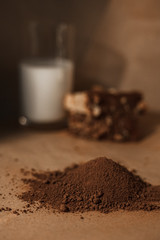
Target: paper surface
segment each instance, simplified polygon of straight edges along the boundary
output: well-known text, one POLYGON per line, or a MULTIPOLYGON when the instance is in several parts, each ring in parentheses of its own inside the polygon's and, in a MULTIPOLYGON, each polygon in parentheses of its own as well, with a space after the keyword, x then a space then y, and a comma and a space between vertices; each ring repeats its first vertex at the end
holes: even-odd
MULTIPOLYGON (((24 186, 20 180, 22 175, 19 170, 22 168, 29 169, 34 168, 38 170, 42 170, 51 169, 49 170, 61 169, 73 163, 78 163, 87 161, 100 156, 106 156, 125 165, 130 170, 136 169, 138 174, 147 181, 155 185, 160 185, 160 125, 156 124, 153 132, 148 133, 145 139, 135 143, 115 143, 107 141, 98 142, 89 140, 80 139, 71 135, 66 131, 48 132, 28 131, 21 131, 6 135, 0 136, 0 193, 5 194, 5 200, 0 195, 0 207, 4 205, 16 209, 22 209, 25 204, 14 195, 24 191, 24 186), (15 183, 11 179, 14 178, 15 183)), ((160 239, 160 212, 155 211, 151 212, 143 212, 145 211, 134 212, 120 211, 107 214, 103 214, 96 212, 82 213, 84 214, 76 213, 77 214, 66 213, 56 214, 51 211, 41 210, 31 214, 21 214, 18 216, 10 212, 0 212, 0 239, 30 239, 55 239, 62 240, 74 239, 78 240, 81 239, 92 240, 97 239, 101 240, 106 239, 127 239, 156 240, 160 239), (85 219, 80 219, 82 215, 85 219)))

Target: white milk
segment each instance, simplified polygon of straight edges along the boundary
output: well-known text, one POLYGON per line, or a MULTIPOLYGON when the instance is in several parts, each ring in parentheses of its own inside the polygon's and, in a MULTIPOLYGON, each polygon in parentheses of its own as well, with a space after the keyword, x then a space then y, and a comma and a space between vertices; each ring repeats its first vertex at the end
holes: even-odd
POLYGON ((48 60, 33 60, 25 61, 20 64, 20 73, 21 95, 21 114, 29 121, 36 123, 49 123, 57 121, 62 120, 64 116, 63 101, 64 95, 72 90, 73 82, 73 77, 74 65, 72 61, 63 59, 50 59, 48 60))

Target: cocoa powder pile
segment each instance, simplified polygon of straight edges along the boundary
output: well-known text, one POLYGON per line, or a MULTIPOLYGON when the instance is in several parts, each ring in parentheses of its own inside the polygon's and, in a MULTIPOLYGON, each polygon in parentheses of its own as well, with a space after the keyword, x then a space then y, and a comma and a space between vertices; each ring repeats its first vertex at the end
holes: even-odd
POLYGON ((21 180, 29 186, 28 190, 22 193, 19 198, 25 201, 32 206, 39 203, 39 208, 43 208, 52 209, 64 212, 80 212, 97 210, 106 213, 120 209, 133 210, 148 210, 159 209, 160 197, 160 187, 155 187, 143 181, 140 177, 129 171, 124 167, 113 161, 104 157, 101 157, 94 160, 92 160, 84 164, 76 165, 67 168, 63 171, 56 171, 40 172, 32 171, 32 177, 23 179, 21 180))

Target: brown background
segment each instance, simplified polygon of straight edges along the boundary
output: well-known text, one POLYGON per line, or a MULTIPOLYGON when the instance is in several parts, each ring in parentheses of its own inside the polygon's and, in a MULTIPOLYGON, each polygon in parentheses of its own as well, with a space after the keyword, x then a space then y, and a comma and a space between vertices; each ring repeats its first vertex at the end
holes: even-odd
POLYGON ((160 78, 160 4, 160 0, 143 0, 139 1, 123 0, 102 0, 82 1, 70 0, 66 1, 50 0, 43 1, 41 0, 7 0, 0 3, 0 77, 1 81, 0 94, 0 120, 16 120, 18 115, 19 102, 18 81, 18 64, 22 58, 27 56, 29 51, 26 44, 28 31, 28 24, 33 21, 44 22, 51 22, 55 24, 62 22, 73 23, 77 29, 76 42, 76 70, 75 89, 84 89, 94 83, 100 83, 106 86, 113 86, 125 89, 139 89, 144 91, 147 100, 153 109, 160 110, 159 102, 160 78))

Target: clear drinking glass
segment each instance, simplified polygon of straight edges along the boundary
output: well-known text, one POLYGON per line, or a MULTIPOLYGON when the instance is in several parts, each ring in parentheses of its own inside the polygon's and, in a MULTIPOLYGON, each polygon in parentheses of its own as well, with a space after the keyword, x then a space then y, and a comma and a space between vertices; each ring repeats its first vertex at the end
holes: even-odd
POLYGON ((72 91, 73 87, 74 69, 74 61, 73 57, 74 53, 74 30, 73 26, 65 24, 61 24, 56 27, 51 24, 40 24, 33 22, 29 25, 30 46, 31 54, 19 64, 21 103, 21 112, 19 122, 22 125, 46 125, 64 121, 65 113, 63 106, 63 99, 66 94, 72 91))

